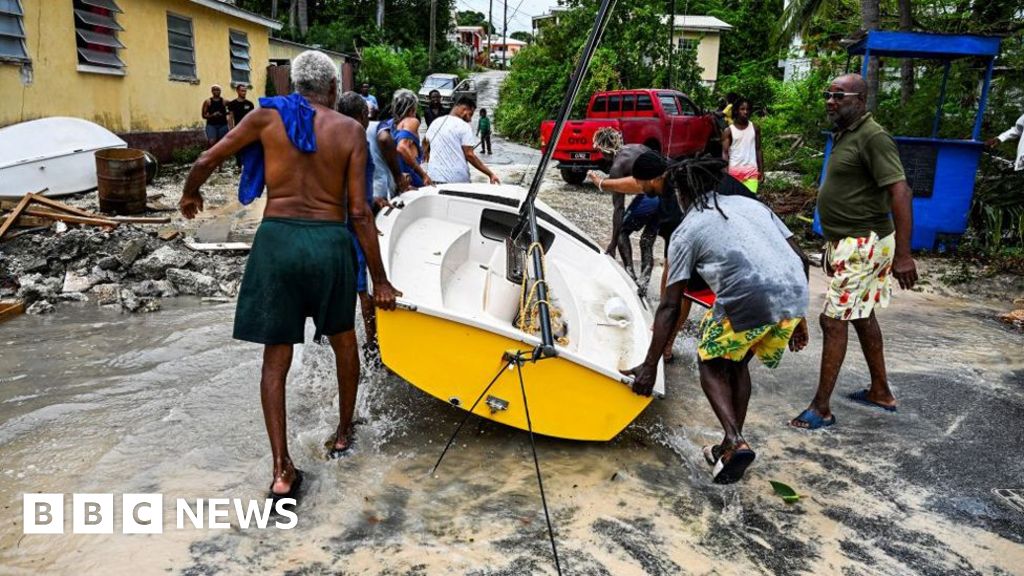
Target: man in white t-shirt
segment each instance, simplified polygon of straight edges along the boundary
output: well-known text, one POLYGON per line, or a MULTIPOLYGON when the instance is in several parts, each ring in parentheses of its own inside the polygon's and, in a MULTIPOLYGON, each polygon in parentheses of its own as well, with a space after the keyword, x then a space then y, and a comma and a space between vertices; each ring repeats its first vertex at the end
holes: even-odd
POLYGON ((1013 126, 998 136, 987 141, 986 145, 989 149, 993 149, 1000 144, 1009 140, 1019 139, 1014 165, 1015 171, 1024 171, 1024 136, 1024 115, 1022 115, 1013 126))
POLYGON ((436 119, 429 127, 424 138, 425 158, 428 175, 435 184, 470 182, 469 164, 472 164, 475 168, 488 177, 491 184, 500 184, 498 177, 478 158, 474 151, 477 142, 470 123, 476 107, 475 99, 465 94, 457 100, 449 115, 436 119))

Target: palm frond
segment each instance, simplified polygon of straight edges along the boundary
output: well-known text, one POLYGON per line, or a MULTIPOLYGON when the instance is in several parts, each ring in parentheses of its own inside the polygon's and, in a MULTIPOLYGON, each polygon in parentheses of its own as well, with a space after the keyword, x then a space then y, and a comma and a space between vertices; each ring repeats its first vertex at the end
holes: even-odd
POLYGON ((812 20, 825 6, 825 0, 791 0, 776 24, 776 30, 773 40, 780 45, 787 43, 799 33, 806 33, 812 20))

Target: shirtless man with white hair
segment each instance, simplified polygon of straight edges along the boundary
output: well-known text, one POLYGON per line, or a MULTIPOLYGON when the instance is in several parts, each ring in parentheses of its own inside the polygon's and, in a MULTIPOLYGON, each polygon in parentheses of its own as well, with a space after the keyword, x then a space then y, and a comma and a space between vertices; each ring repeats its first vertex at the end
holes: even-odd
POLYGON ((339 455, 350 447, 359 368, 354 331, 356 284, 352 240, 345 223, 350 221, 367 260, 376 306, 393 310, 398 293, 389 283, 382 265, 375 227, 365 198, 367 147, 364 128, 355 120, 334 111, 338 93, 337 70, 329 57, 319 51, 307 51, 295 58, 290 71, 296 94, 262 100, 266 105, 249 114, 217 144, 201 155, 189 173, 179 208, 189 220, 204 208, 200 187, 221 163, 251 143, 259 142, 264 149, 265 178, 268 197, 264 217, 255 237, 239 293, 233 337, 264 345, 261 387, 261 400, 273 458, 272 498, 295 497, 303 478, 291 460, 287 445, 285 402, 285 379, 292 360, 293 344, 303 342, 305 318, 313 317, 317 336, 326 335, 335 353, 340 397, 340 420, 330 453, 339 455))

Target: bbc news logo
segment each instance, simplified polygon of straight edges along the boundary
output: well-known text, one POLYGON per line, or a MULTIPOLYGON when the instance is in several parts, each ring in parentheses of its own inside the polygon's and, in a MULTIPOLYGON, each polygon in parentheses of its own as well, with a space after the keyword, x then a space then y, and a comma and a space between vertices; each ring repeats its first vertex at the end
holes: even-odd
MULTIPOLYGON (((295 528, 298 518, 294 511, 296 500, 292 498, 253 500, 215 498, 190 500, 179 498, 174 501, 176 529, 181 530, 189 526, 200 529, 230 529, 232 518, 241 530, 274 528, 284 530, 295 528)), ((72 495, 70 511, 72 534, 113 534, 117 518, 114 494, 92 493, 77 493, 72 495)), ((164 532, 164 499, 162 494, 122 494, 120 500, 120 529, 122 534, 160 534, 164 532)), ((23 497, 23 534, 65 534, 65 493, 25 493, 23 497)))

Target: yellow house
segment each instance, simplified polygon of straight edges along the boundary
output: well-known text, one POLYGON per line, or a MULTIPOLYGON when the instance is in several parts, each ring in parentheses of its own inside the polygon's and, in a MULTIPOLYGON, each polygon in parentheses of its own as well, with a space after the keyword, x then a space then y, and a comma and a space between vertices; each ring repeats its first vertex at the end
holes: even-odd
POLYGON ((220 0, 0 0, 0 126, 51 116, 71 116, 91 120, 121 135, 130 145, 151 149, 168 140, 182 141, 185 134, 168 135, 173 131, 190 131, 202 128, 201 105, 215 83, 221 85, 226 98, 233 98, 231 86, 241 83, 251 85, 250 100, 264 94, 270 30, 281 29, 281 24, 220 0))
POLYGON ((707 84, 713 84, 717 81, 721 33, 732 29, 731 25, 717 18, 710 16, 676 15, 674 20, 673 33, 673 42, 675 49, 680 51, 695 50, 697 63, 702 69, 702 80, 707 84))

